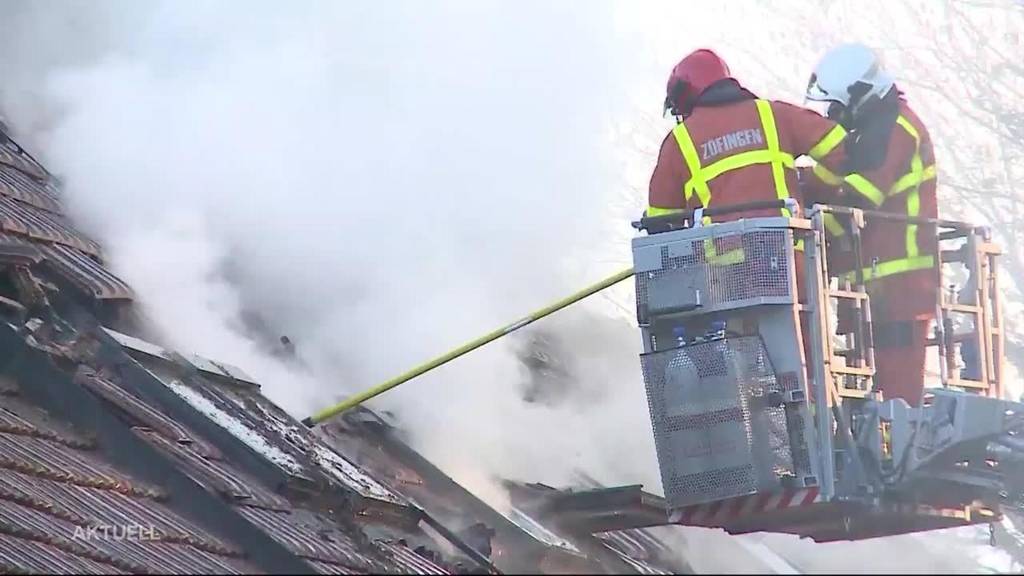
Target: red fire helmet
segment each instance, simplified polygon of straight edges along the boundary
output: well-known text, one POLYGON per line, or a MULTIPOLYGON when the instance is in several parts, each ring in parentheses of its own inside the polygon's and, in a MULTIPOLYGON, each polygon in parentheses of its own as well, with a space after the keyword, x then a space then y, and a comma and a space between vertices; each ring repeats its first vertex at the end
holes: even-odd
POLYGON ((673 69, 667 84, 664 111, 670 111, 676 116, 685 116, 689 114, 696 100, 704 90, 716 82, 731 76, 728 66, 716 53, 708 49, 698 49, 683 58, 673 69))

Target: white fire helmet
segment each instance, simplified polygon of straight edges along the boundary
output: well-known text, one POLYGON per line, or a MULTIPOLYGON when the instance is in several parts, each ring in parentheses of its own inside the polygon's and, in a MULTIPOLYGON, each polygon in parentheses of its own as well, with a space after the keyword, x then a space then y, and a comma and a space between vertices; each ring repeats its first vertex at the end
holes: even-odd
POLYGON ((834 48, 825 54, 816 66, 807 86, 806 100, 821 102, 836 102, 849 109, 854 114, 860 106, 874 97, 881 98, 886 95, 894 84, 893 79, 882 69, 880 60, 871 48, 859 43, 847 43, 834 48))

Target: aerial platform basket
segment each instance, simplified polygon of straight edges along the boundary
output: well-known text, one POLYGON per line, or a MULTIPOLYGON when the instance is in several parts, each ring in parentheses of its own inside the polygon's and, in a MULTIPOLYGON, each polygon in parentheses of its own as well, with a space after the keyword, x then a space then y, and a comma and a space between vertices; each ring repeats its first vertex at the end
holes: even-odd
MULTIPOLYGON (((649 232, 632 240, 638 315, 644 346, 641 363, 670 523, 723 528, 731 532, 772 531, 798 534, 820 540, 855 539, 991 521, 997 514, 1006 478, 992 471, 993 443, 1014 433, 1024 406, 998 399, 1002 352, 998 294, 994 288, 995 254, 984 230, 960 223, 928 221, 943 242, 963 240, 959 251, 942 251, 935 273, 949 272, 943 258, 966 263, 970 284, 978 297, 967 303, 951 303, 944 294, 936 304, 939 328, 931 344, 941 348, 945 388, 934 391, 922 407, 909 407, 901 400, 884 402, 873 389, 873 340, 869 292, 861 276, 841 282, 830 276, 827 256, 838 248, 823 245, 825 214, 843 221, 852 229, 850 250, 859 261, 859 227, 877 214, 819 205, 804 218, 764 217, 689 227, 713 214, 766 206, 745 205, 641 220, 637 227, 649 232), (976 344, 974 379, 960 378, 954 351, 963 343, 976 344), (841 301, 855 312, 856 321, 837 337, 834 308, 841 301), (949 315, 957 312, 973 314, 972 333, 959 334, 949 315), (965 415, 954 422, 943 415, 951 411, 965 415)), ((1005 472, 1018 465, 1020 450, 1002 443, 1005 472)), ((770 204, 800 214, 791 202, 770 204)))

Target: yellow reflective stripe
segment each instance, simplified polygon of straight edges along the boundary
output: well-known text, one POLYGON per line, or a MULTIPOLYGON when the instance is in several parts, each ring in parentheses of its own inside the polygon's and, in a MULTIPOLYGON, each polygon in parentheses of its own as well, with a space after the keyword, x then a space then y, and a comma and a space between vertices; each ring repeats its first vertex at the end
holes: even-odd
MULTIPOLYGON (((767 151, 770 155, 772 171, 778 199, 783 200, 790 198, 784 168, 787 164, 787 157, 789 166, 794 166, 793 156, 781 153, 778 133, 770 102, 763 100, 756 100, 755 102, 765 134, 767 151)), ((782 208, 782 215, 786 215, 787 211, 782 208)))
POLYGON ((745 260, 745 254, 742 247, 726 251, 722 254, 718 254, 714 242, 713 238, 704 239, 705 261, 708 263, 725 266, 743 263, 745 260))
MULTIPOLYGON (((695 145, 684 123, 678 124, 672 131, 690 172, 690 178, 684 185, 684 198, 688 203, 695 192, 702 206, 708 207, 711 200, 711 193, 707 182, 725 172, 756 164, 771 164, 777 199, 784 200, 790 198, 785 175, 785 168, 795 169, 795 160, 793 156, 780 150, 779 138, 770 102, 762 100, 754 100, 756 105, 766 140, 766 149, 749 151, 726 157, 706 167, 702 167, 695 145)), ((781 212, 783 216, 789 215, 788 210, 782 207, 781 212)))
POLYGON ((707 179, 703 177, 698 153, 691 137, 684 123, 680 123, 673 129, 673 133, 682 153, 691 175, 690 179, 684 184, 684 197, 688 202, 695 191, 702 206, 707 207, 710 201, 710 191, 707 183, 707 179))
MULTIPOLYGON (((745 253, 742 247, 726 251, 722 254, 718 254, 713 239, 704 239, 705 262, 716 265, 730 265, 745 263, 745 253)), ((798 252, 803 252, 805 243, 804 240, 800 239, 794 243, 794 249, 798 252)))
POLYGON ((817 162, 812 169, 813 173, 821 180, 825 183, 834 186, 838 186, 842 184, 843 180, 836 175, 822 164, 817 162))
POLYGON ((890 191, 890 195, 895 195, 901 193, 907 189, 912 187, 917 186, 925 181, 933 179, 937 176, 934 164, 927 167, 924 167, 920 154, 920 136, 917 130, 904 116, 900 115, 897 119, 897 123, 915 140, 915 151, 911 161, 911 167, 909 172, 897 180, 890 191))
POLYGON ((839 144, 843 141, 847 134, 845 130, 842 126, 838 124, 829 132, 816 144, 812 147, 808 153, 810 157, 818 161, 829 153, 839 144))
POLYGON ((843 227, 833 214, 829 213, 824 213, 824 226, 829 234, 835 237, 843 236, 845 234, 845 230, 843 227))
POLYGON ((684 211, 684 209, 676 208, 663 208, 651 206, 646 211, 648 217, 652 217, 661 216, 665 215, 684 211))
MULTIPOLYGON (((894 196, 920 184, 936 177, 936 169, 934 164, 925 167, 919 152, 920 138, 918 130, 902 115, 897 118, 897 122, 915 141, 915 152, 911 159, 910 171, 898 179, 889 191, 888 196, 894 196)), ((846 177, 846 181, 856 190, 878 206, 884 202, 886 195, 869 181, 859 174, 852 174, 846 177)))
MULTIPOLYGON (((888 197, 892 197, 909 190, 906 202, 906 213, 909 218, 917 218, 920 214, 920 184, 936 177, 935 165, 924 166, 920 153, 920 133, 904 116, 900 115, 896 121, 915 141, 915 150, 911 159, 909 172, 897 180, 889 191, 888 197)), ((908 221, 905 234, 905 243, 906 257, 881 263, 862 270, 865 281, 923 269, 935 267, 935 257, 931 255, 921 255, 917 240, 918 225, 908 221)), ((878 206, 885 202, 886 196, 871 182, 859 175, 848 175, 845 180, 856 190, 878 206)), ((852 281, 856 276, 853 271, 843 276, 852 281)))
MULTIPOLYGON (((917 236, 918 224, 908 223, 906 233, 906 243, 907 257, 912 258, 918 256, 919 252, 917 241, 917 236)), ((914 188, 909 193, 907 199, 907 213, 909 217, 913 218, 918 216, 920 212, 920 196, 918 188, 914 188)))
MULTIPOLYGON (((907 198, 907 214, 911 219, 920 215, 920 186, 923 182, 936 178, 935 164, 924 167, 920 152, 920 135, 917 129, 901 114, 897 119, 897 123, 915 140, 915 150, 911 162, 911 167, 909 172, 896 181, 890 191, 890 196, 894 196, 909 190, 907 198)), ((918 224, 908 223, 905 238, 905 244, 908 259, 912 260, 918 257, 920 252, 917 240, 918 224)))
MULTIPOLYGON (((919 172, 912 171, 906 174, 897 180, 890 191, 890 196, 898 195, 908 189, 919 185, 925 182, 936 178, 936 168, 934 164, 923 169, 919 172)), ((920 157, 915 155, 916 160, 920 163, 920 157)))
POLYGON ((882 205, 885 200, 885 195, 872 183, 864 177, 859 174, 851 174, 845 177, 845 181, 856 191, 873 203, 876 207, 882 205))
POLYGON ((920 142, 920 136, 918 132, 914 126, 903 115, 899 115, 897 119, 897 123, 907 131, 910 136, 916 141, 920 142))
POLYGON ((711 180, 725 172, 739 168, 757 164, 766 164, 779 161, 786 167, 795 167, 795 160, 791 155, 783 153, 779 154, 774 154, 767 150, 754 150, 741 153, 724 158, 710 165, 702 170, 703 177, 707 180, 711 180))
MULTIPOLYGON (((873 267, 867 267, 862 270, 865 282, 899 274, 913 271, 931 268, 935 266, 935 257, 932 255, 925 255, 909 258, 905 258, 883 262, 873 267)), ((844 275, 844 279, 848 279, 852 282, 856 280, 856 272, 849 272, 844 275)))

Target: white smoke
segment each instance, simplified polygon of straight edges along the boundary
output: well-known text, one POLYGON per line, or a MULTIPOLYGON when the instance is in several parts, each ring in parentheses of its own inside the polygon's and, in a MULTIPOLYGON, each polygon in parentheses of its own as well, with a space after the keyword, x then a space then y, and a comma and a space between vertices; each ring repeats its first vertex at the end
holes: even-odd
MULTIPOLYGON (((262 380, 265 392, 300 418, 628 265, 628 219, 643 208, 641 195, 626 202, 610 137, 612 124, 626 110, 610 3, 482 2, 385 3, 217 3, 199 8, 172 2, 88 5, 15 4, 4 26, 6 39, 44 38, 45 51, 14 41, 3 45, 3 108, 64 181, 72 213, 104 244, 114 268, 139 291, 144 306, 171 345, 242 366, 262 380), (290 371, 239 330, 241 309, 256 310, 273 330, 291 337, 310 372, 290 371)), ((620 309, 598 299, 549 322, 568 328, 567 341, 579 338, 578 373, 586 394, 555 407, 523 404, 520 397, 523 368, 502 340, 390 393, 373 404, 394 410, 422 450, 457 477, 482 474, 561 483, 579 466, 611 482, 641 481, 657 491, 656 468, 636 354, 639 337, 620 309)))

